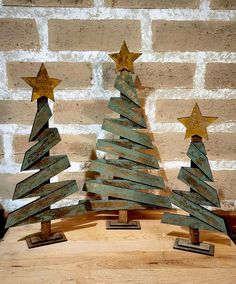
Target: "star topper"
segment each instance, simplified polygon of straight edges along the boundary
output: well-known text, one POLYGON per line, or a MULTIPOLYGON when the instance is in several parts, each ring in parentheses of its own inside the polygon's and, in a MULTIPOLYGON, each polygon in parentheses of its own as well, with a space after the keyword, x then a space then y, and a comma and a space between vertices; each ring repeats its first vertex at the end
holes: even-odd
POLYGON ((195 135, 197 135, 208 140, 207 127, 217 119, 217 117, 212 117, 202 116, 201 112, 197 103, 196 103, 192 111, 191 116, 187 117, 178 118, 179 121, 186 127, 186 131, 185 138, 186 139, 195 135))
POLYGON ((53 89, 62 81, 57 79, 51 78, 49 78, 47 71, 43 63, 42 64, 38 73, 37 77, 22 77, 23 80, 33 88, 31 101, 38 99, 41 97, 46 97, 54 101, 54 98, 53 89))
POLYGON ((117 71, 121 71, 126 70, 130 72, 134 73, 134 71, 133 62, 142 54, 140 53, 133 53, 129 52, 128 48, 125 41, 124 41, 122 45, 119 53, 117 53, 109 54, 109 55, 116 63, 116 67, 117 71))

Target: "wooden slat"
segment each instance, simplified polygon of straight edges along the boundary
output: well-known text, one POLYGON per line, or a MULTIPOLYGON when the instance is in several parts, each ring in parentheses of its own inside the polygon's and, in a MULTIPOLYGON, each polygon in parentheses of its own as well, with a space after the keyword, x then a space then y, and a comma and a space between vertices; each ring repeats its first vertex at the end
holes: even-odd
POLYGON ((118 177, 137 182, 144 184, 153 186, 159 188, 164 188, 165 186, 164 182, 162 177, 149 174, 138 171, 130 170, 114 166, 115 165, 110 165, 105 162, 105 160, 93 160, 91 164, 91 168, 90 168, 92 171, 96 171, 101 173, 116 177, 118 177))
MULTIPOLYGON (((59 156, 56 162, 52 164, 47 168, 36 173, 22 181, 17 184, 15 190, 13 198, 13 200, 20 198, 26 197, 28 193, 30 193, 33 189, 38 187, 49 180, 52 177, 58 174, 70 166, 70 164, 67 156, 59 156)), ((54 158, 53 161, 55 161, 54 158)))
POLYGON ((46 129, 41 133, 40 137, 40 141, 37 144, 33 145, 30 149, 26 151, 22 165, 21 170, 22 171, 29 169, 30 169, 31 164, 32 165, 38 160, 42 157, 54 146, 61 140, 60 136, 57 129, 55 128, 48 128, 50 129, 46 129))
POLYGON ((69 181, 59 181, 61 182, 48 183, 34 189, 28 194, 27 193, 27 198, 32 197, 37 197, 41 196, 41 197, 49 194, 57 190, 67 184, 68 184, 69 181))
MULTIPOLYGON (((192 142, 189 147, 187 152, 187 156, 196 164, 198 168, 200 168, 211 181, 213 181, 213 178, 211 170, 208 159, 195 145, 196 144, 192 142)), ((201 142, 198 142, 198 148, 199 146, 201 142)))
POLYGON ((169 213, 164 213, 162 218, 161 223, 163 223, 181 226, 197 229, 212 231, 219 231, 214 228, 196 218, 191 216, 187 216, 169 213))
POLYGON ((197 193, 193 192, 185 191, 176 190, 174 191, 179 193, 178 194, 195 203, 200 205, 209 206, 213 206, 215 205, 211 203, 211 202, 207 200, 203 197, 197 193))
POLYGON ((102 124, 102 129, 103 129, 116 135, 127 139, 129 140, 148 147, 151 148, 153 148, 152 142, 149 136, 144 133, 139 132, 134 129, 129 128, 131 127, 127 127, 120 125, 120 124, 118 119, 104 119, 103 126, 102 124))
POLYGON ((137 105, 133 106, 135 105, 130 101, 120 98, 112 97, 109 102, 108 107, 112 110, 129 119, 145 128, 147 127, 146 124, 143 114, 137 111, 135 111, 134 106, 137 110, 137 105))
POLYGON ((228 233, 227 232, 224 220, 205 208, 200 206, 181 196, 173 190, 172 193, 171 198, 171 202, 180 208, 186 211, 193 216, 202 221, 208 224, 213 227, 219 231, 226 233, 228 233))
POLYGON ((132 161, 124 159, 109 159, 109 164, 111 164, 117 166, 126 168, 132 170, 144 169, 148 170, 149 169, 153 169, 153 167, 139 163, 132 161))
POLYGON ((114 154, 120 156, 118 157, 123 157, 129 160, 138 162, 142 164, 148 165, 156 169, 160 169, 157 157, 153 156, 149 154, 143 153, 140 151, 135 151, 135 150, 120 146, 114 141, 112 141, 104 139, 98 139, 97 142, 97 149, 106 152, 114 154))
POLYGON ((43 212, 30 217, 18 224, 16 225, 22 225, 40 222, 44 222, 53 220, 57 219, 62 218, 77 216, 82 216, 87 214, 88 212, 86 208, 86 205, 87 201, 83 202, 78 203, 80 204, 74 205, 58 208, 51 209, 43 212))
POLYGON ((135 103, 139 106, 141 107, 141 105, 136 92, 135 88, 131 86, 126 82, 125 81, 120 75, 118 75, 115 82, 114 87, 118 90, 129 99, 135 103))
POLYGON ((160 190, 160 188, 158 188, 148 185, 146 185, 134 182, 122 179, 107 180, 103 179, 95 179, 94 182, 102 184, 110 185, 114 187, 125 188, 125 189, 136 190, 160 190))
POLYGON ((87 190, 89 192, 98 194, 102 196, 107 196, 124 199, 143 203, 167 208, 172 208, 171 205, 169 198, 163 196, 146 193, 141 192, 122 188, 115 187, 97 183, 94 182, 96 181, 92 181, 88 180, 86 184, 87 190))
POLYGON ((119 200, 115 199, 117 200, 91 200, 90 203, 92 212, 93 211, 100 211, 123 210, 128 210, 147 209, 151 207, 152 206, 144 204, 131 201, 123 200, 119 200))
POLYGON ((194 146, 197 147, 198 150, 202 152, 202 155, 203 153, 206 157, 207 153, 205 149, 204 143, 200 142, 191 142, 194 143, 194 146))
POLYGON ((29 141, 35 141, 35 139, 37 135, 42 129, 48 122, 48 121, 52 115, 51 111, 49 107, 48 103, 45 103, 38 111, 36 114, 33 125, 30 136, 29 141))
POLYGON ((73 180, 68 182, 68 184, 46 196, 44 196, 20 208, 10 213, 8 217, 6 226, 7 228, 13 226, 20 223, 22 221, 35 214, 40 212, 44 209, 48 208, 51 204, 55 203, 58 201, 75 192, 78 190, 77 186, 76 181, 73 180))
POLYGON ((220 207, 220 203, 219 200, 218 195, 215 189, 205 182, 199 179, 195 176, 192 173, 191 168, 188 168, 182 167, 179 173, 178 178, 191 188, 208 200, 213 204, 218 207, 220 207))

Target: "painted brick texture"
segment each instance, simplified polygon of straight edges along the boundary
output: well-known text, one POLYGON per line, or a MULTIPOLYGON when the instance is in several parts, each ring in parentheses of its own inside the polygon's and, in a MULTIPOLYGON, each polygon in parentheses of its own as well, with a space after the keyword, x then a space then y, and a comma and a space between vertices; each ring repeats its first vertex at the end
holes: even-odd
MULTIPOLYGON (((119 116, 107 108, 110 97, 117 96, 118 92, 114 88, 116 74, 115 65, 107 53, 118 52, 124 39, 131 52, 141 52, 142 56, 134 63, 135 72, 134 77, 138 75, 145 89, 137 92, 141 98, 147 121, 148 131, 152 133, 153 142, 157 149, 161 167, 160 173, 166 178, 167 193, 173 188, 188 189, 177 177, 181 166, 189 165, 190 161, 186 154, 190 141, 184 139, 184 127, 178 122, 177 117, 189 116, 195 103, 199 104, 202 114, 208 116, 217 116, 218 120, 208 129, 209 140, 204 142, 215 180, 214 186, 222 199, 223 208, 236 209, 236 194, 234 189, 236 182, 236 149, 235 145, 236 125, 236 79, 236 35, 236 1, 228 0, 149 0, 145 1, 133 0, 79 0, 18 0, 2 0, 0 4, 0 177, 2 185, 0 192, 0 199, 11 199, 17 182, 32 174, 19 172, 25 151, 33 144, 28 142, 29 135, 36 112, 36 102, 30 102, 32 90, 20 77, 36 77, 41 63, 44 62, 50 77, 63 80, 55 90, 55 102, 49 102, 53 113, 49 126, 58 128, 62 141, 51 150, 51 154, 67 154, 72 166, 65 172, 60 173, 54 180, 76 179, 80 191, 67 198, 84 199, 85 195, 81 191, 85 179, 92 177, 88 170, 90 160, 103 157, 104 153, 96 150, 96 139, 113 138, 101 128, 104 118, 114 118, 119 116)), ((113 158, 110 153, 104 157, 113 158)))

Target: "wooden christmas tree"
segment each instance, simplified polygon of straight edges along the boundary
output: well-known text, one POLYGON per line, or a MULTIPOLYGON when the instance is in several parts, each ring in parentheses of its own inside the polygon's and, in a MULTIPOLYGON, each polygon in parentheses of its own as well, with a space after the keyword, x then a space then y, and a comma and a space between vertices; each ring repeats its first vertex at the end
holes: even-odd
POLYGON ((128 221, 128 210, 135 209, 146 208, 142 206, 157 206, 170 208, 171 204, 168 198, 164 196, 148 193, 148 191, 153 190, 159 191, 165 187, 165 185, 162 177, 148 173, 149 169, 159 169, 159 165, 151 138, 147 131, 147 127, 143 110, 134 83, 131 73, 134 73, 133 62, 142 54, 129 52, 125 42, 124 42, 119 53, 109 55, 116 63, 116 68, 120 73, 116 78, 114 87, 120 92, 120 97, 111 97, 108 107, 121 116, 117 119, 104 119, 102 128, 118 137, 112 140, 100 139, 97 142, 97 149, 120 157, 116 159, 100 159, 92 161, 90 170, 100 173, 103 176, 109 176, 112 178, 99 178, 86 181, 86 191, 98 194, 104 198, 109 196, 109 202, 104 210, 120 209, 118 221, 110 221, 107 225, 107 229, 122 229, 127 228, 136 229, 140 228, 139 223, 134 221, 128 221))
POLYGON ((208 182, 213 182, 213 178, 206 152, 202 139, 203 138, 208 139, 206 127, 217 119, 216 117, 207 117, 202 115, 197 104, 196 104, 193 109, 191 116, 177 119, 187 128, 185 138, 191 137, 191 142, 187 154, 191 161, 191 167, 182 167, 179 173, 178 178, 183 182, 190 187, 190 191, 173 190, 171 197, 171 202, 180 208, 188 212, 190 216, 181 215, 169 213, 164 213, 162 220, 162 223, 174 224, 175 225, 190 227, 190 237, 189 241, 184 239, 177 238, 175 243, 174 248, 209 255, 214 255, 214 246, 209 244, 201 243, 199 239, 199 229, 205 230, 216 231, 227 233, 226 226, 223 218, 219 217, 211 211, 207 210, 204 206, 220 207, 220 204, 217 192, 208 182))
POLYGON ((49 78, 48 74, 43 63, 37 77, 32 77, 22 78, 33 88, 32 101, 37 99, 37 111, 30 136, 29 141, 39 141, 26 151, 22 165, 21 171, 39 169, 39 171, 17 184, 14 193, 13 200, 31 197, 38 197, 38 198, 24 206, 10 213, 8 217, 6 227, 10 227, 20 225, 37 222, 41 222, 41 234, 26 239, 29 248, 57 242, 65 241, 66 239, 63 233, 51 233, 51 220, 63 217, 73 216, 86 211, 85 204, 51 209, 50 205, 62 199, 78 190, 76 181, 72 180, 50 183, 50 178, 58 174, 70 166, 67 155, 50 156, 49 151, 54 146, 61 140, 57 128, 49 128, 49 119, 52 115, 51 111, 48 104, 48 98, 54 101, 53 90, 60 82, 60 80, 49 78))

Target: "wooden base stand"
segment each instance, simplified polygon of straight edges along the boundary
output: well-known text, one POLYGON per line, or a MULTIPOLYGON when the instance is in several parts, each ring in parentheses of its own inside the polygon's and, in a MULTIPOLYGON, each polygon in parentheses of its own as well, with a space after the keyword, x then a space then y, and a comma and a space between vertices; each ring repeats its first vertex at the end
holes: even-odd
POLYGON ((182 250, 197 253, 212 256, 214 255, 214 245, 206 243, 201 243, 199 239, 199 230, 197 229, 190 228, 190 240, 189 240, 178 238, 176 240, 173 248, 180 250, 182 250))
POLYGON ((107 221, 106 224, 106 229, 113 229, 132 230, 137 230, 141 229, 141 226, 139 221, 128 221, 128 211, 126 210, 119 210, 119 220, 111 221, 107 221))
POLYGON ((27 241, 28 248, 33 248, 41 246, 43 246, 55 243, 67 241, 66 237, 65 237, 64 233, 61 232, 51 233, 51 225, 50 221, 46 222, 42 222, 41 225, 41 234, 39 235, 31 236, 33 237, 26 238, 26 243, 27 241))

